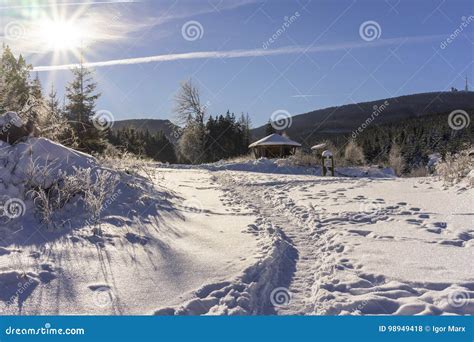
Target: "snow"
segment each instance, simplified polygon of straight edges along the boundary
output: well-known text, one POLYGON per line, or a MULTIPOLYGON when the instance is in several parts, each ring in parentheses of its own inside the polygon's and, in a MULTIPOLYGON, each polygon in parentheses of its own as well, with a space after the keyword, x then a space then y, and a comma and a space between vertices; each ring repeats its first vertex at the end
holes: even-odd
POLYGON ((333 156, 333 153, 332 152, 328 150, 324 150, 322 153, 322 157, 324 158, 328 158, 333 156))
POLYGON ((0 116, 0 127, 11 125, 18 127, 22 127, 23 125, 23 123, 21 119, 16 112, 6 112, 4 115, 0 116))
POLYGON ((274 133, 263 138, 249 145, 249 149, 250 148, 258 146, 279 145, 287 145, 292 146, 301 147, 301 144, 281 135, 274 133))
POLYGON ((474 314, 474 275, 472 263, 474 247, 474 230, 472 218, 473 191, 469 178, 455 186, 447 187, 434 177, 412 178, 395 178, 392 170, 373 167, 357 168, 337 168, 335 177, 321 177, 321 168, 291 166, 284 160, 261 159, 239 163, 225 162, 196 166, 148 164, 146 171, 133 164, 133 173, 104 168, 95 158, 43 139, 31 138, 17 145, 0 144, 0 186, 2 201, 13 198, 23 199, 25 206, 23 216, 12 219, 0 218, 0 314, 126 314, 187 315, 237 315, 274 314, 283 315, 474 314), (50 186, 65 174, 74 173, 76 168, 91 168, 95 172, 107 170, 120 180, 102 213, 102 236, 95 235, 87 222, 91 218, 78 195, 57 212, 63 223, 57 230, 49 230, 40 222, 31 199, 23 195, 28 186, 50 186), (33 172, 24 172, 33 166, 33 172))
POLYGON ((324 149, 327 145, 327 143, 322 143, 315 145, 311 147, 311 150, 317 150, 324 149))
POLYGON ((4 289, 4 298, 0 296, 0 313, 9 314, 152 314, 159 305, 172 305, 182 302, 194 290, 204 284, 234 277, 253 262, 257 242, 253 236, 240 232, 255 220, 250 213, 241 212, 236 214, 227 210, 220 200, 223 193, 215 185, 207 172, 164 170, 158 173, 150 172, 152 179, 113 171, 120 179, 117 189, 102 214, 102 236, 95 236, 87 221, 91 217, 77 198, 61 209, 59 215, 66 223, 52 232, 40 223, 31 200, 22 197, 27 181, 24 168, 34 161, 37 166, 52 165, 44 175, 41 167, 36 167, 35 177, 27 180, 38 186, 48 186, 61 172, 72 173, 75 167, 89 167, 95 170, 103 170, 94 158, 53 143, 45 139, 29 139, 25 144, 4 145, 2 151, 5 163, 0 165, 0 179, 7 191, 1 193, 8 198, 21 198, 27 204, 24 215, 14 220, 0 221, 0 289, 4 289), (32 279, 27 291, 21 291, 19 284, 24 279, 32 279))

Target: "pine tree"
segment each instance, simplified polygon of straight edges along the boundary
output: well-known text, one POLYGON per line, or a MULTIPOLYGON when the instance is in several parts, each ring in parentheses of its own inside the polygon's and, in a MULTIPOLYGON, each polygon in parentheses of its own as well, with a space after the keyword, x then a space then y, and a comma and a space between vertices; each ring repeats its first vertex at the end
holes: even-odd
MULTIPOLYGON (((30 86, 28 81, 31 68, 31 66, 26 64, 24 58, 20 55, 17 61, 15 57, 8 46, 3 46, 2 56, 0 62, 0 71, 2 88, 0 90, 0 112, 13 111, 20 113, 28 100, 30 92, 30 86)), ((26 120, 28 119, 25 114, 22 119, 26 120)))
POLYGON ((42 131, 42 136, 43 136, 68 146, 75 147, 75 136, 73 130, 69 124, 64 112, 59 103, 59 99, 57 97, 57 93, 52 85, 47 98, 45 101, 45 113, 41 123, 42 131))
POLYGON ((67 114, 77 138, 78 145, 78 149, 88 152, 101 152, 105 147, 104 132, 94 126, 93 122, 95 114, 95 106, 96 102, 100 96, 100 93, 96 93, 97 83, 93 82, 92 71, 84 67, 82 60, 80 65, 72 70, 74 78, 69 84, 66 89, 66 95, 68 102, 66 108, 67 114))

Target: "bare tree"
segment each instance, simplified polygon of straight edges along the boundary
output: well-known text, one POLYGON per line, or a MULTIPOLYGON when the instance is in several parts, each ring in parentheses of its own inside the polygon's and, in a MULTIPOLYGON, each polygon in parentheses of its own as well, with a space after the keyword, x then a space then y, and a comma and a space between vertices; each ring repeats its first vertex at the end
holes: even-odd
POLYGON ((199 89, 189 80, 182 83, 180 89, 175 97, 175 106, 174 110, 176 118, 177 124, 184 126, 179 144, 179 150, 181 155, 190 163, 197 164, 205 160, 205 153, 206 135, 205 122, 206 106, 202 106, 199 89))
POLYGON ((175 97, 175 105, 174 110, 178 124, 182 124, 185 125, 191 121, 193 121, 200 125, 204 125, 205 115, 205 106, 202 105, 200 97, 200 92, 198 88, 192 84, 191 80, 182 83, 180 89, 175 97))

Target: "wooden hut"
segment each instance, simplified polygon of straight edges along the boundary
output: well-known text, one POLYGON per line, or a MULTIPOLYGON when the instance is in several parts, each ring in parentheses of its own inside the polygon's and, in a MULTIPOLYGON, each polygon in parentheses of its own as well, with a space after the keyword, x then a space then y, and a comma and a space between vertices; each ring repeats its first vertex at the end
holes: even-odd
POLYGON ((285 157, 291 155, 295 153, 296 149, 301 147, 301 144, 281 135, 277 134, 271 134, 249 145, 249 147, 253 152, 256 158, 264 157, 269 158, 280 158, 285 157))

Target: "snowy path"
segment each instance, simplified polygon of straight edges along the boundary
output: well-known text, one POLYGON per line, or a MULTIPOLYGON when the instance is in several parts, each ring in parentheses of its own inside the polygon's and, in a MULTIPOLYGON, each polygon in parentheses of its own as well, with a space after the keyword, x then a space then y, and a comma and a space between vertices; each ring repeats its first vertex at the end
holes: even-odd
POLYGON ((381 180, 277 175, 229 171, 220 173, 217 177, 227 191, 231 190, 234 195, 227 203, 233 205, 243 202, 283 231, 295 249, 295 270, 291 270, 291 280, 279 285, 287 289, 290 300, 284 300, 283 305, 275 305, 275 313, 282 314, 406 314, 474 313, 474 269, 472 264, 474 229, 472 217, 473 198, 471 190, 441 191, 428 180, 404 179, 381 180))
POLYGON ((456 187, 443 190, 440 184, 432 179, 394 179, 322 177, 304 175, 220 170, 215 167, 158 166, 151 171, 152 182, 123 183, 123 192, 103 215, 103 238, 94 237, 90 227, 84 225, 84 217, 75 217, 76 209, 64 213, 74 219, 71 228, 52 233, 31 225, 34 216, 25 217, 24 227, 12 225, 1 231, 0 258, 0 313, 7 314, 175 314, 181 315, 320 314, 474 314, 474 271, 472 262, 474 255, 473 190, 456 187))

